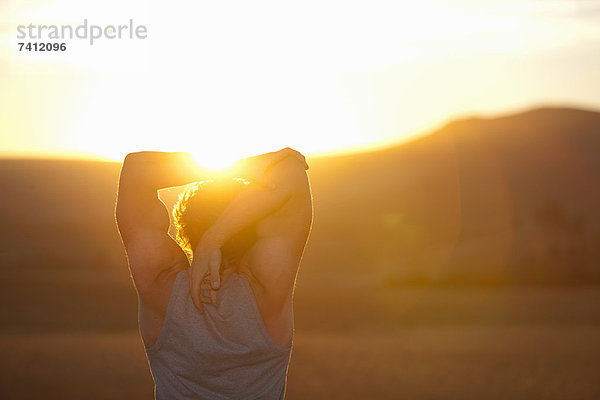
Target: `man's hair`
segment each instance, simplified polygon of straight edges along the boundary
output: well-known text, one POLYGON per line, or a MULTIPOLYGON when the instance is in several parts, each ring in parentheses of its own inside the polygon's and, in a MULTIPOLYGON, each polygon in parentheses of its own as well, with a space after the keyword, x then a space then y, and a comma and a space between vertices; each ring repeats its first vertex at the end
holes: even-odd
MULTIPOLYGON (((194 250, 207 229, 214 224, 225 209, 231 202, 250 182, 237 178, 228 180, 208 180, 187 185, 186 189, 181 193, 173 211, 174 223, 176 230, 176 240, 182 248, 192 259, 194 250)), ((256 237, 254 226, 251 226, 238 233, 225 244, 222 249, 224 259, 232 257, 240 257, 254 244, 256 237)))

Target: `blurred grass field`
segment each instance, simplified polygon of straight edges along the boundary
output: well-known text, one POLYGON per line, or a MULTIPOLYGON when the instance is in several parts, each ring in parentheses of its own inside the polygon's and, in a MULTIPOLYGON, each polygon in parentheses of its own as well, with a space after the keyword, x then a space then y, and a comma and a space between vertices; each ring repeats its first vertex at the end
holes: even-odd
MULTIPOLYGON (((475 325, 412 328, 386 333, 336 333, 298 332, 288 378, 288 399, 533 399, 597 399, 600 394, 598 371, 600 367, 600 345, 597 339, 600 332, 597 326, 516 325, 508 327, 495 327, 475 325)), ((3 399, 152 399, 152 383, 137 332, 119 333, 66 333, 19 335, 1 335, 3 345, 0 354, 3 360, 0 381, 3 399)))
MULTIPOLYGON (((338 278, 311 276, 303 280, 300 273, 296 294, 296 334, 288 378, 288 399, 596 399, 600 397, 600 287, 562 288, 483 288, 479 287, 386 289, 365 277, 350 276, 338 278)), ((53 277, 38 274, 28 284, 30 297, 2 309, 3 329, 0 338, 0 399, 152 399, 152 382, 141 342, 135 327, 136 299, 130 287, 77 278, 77 287, 58 274, 53 277), (34 315, 27 304, 38 304, 34 315), (110 316, 97 311, 111 309, 110 316), (83 299, 75 304, 68 304, 75 299, 83 299)), ((3 296, 18 289, 6 274, 1 279, 3 296)))
MULTIPOLYGON (((597 399, 600 394, 598 375, 600 367, 600 345, 597 339, 600 334, 599 326, 517 325, 497 327, 475 325, 410 328, 387 333, 377 332, 297 332, 294 353, 288 375, 288 399, 505 399, 597 399)), ((2 335, 0 380, 2 399, 152 399, 152 383, 137 331, 118 333, 56 333, 52 334, 2 335)))

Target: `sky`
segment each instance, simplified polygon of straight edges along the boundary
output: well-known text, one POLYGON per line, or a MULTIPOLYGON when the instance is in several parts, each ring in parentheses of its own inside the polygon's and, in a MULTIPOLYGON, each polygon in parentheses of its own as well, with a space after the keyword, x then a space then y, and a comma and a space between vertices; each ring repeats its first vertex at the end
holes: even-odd
POLYGON ((0 0, 0 157, 83 157, 121 160, 127 152, 144 150, 189 151, 207 165, 224 165, 234 159, 290 146, 308 154, 364 150, 400 143, 428 133, 455 118, 471 115, 499 115, 543 105, 566 105, 600 110, 600 1, 574 0, 512 0, 340 1, 240 1, 42 0, 0 0), (88 38, 18 37, 18 26, 81 26, 85 21, 102 29, 120 25, 144 26, 146 38, 97 39, 92 45, 88 38), (66 43, 65 52, 19 51, 19 43, 66 43))

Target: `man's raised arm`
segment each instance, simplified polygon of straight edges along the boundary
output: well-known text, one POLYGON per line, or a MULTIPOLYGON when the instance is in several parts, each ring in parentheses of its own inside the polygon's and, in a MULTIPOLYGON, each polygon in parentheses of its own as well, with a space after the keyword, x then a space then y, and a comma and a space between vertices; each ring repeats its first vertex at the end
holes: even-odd
POLYGON ((164 276, 164 271, 173 271, 185 267, 187 259, 179 246, 168 234, 170 220, 168 211, 158 196, 158 189, 182 185, 207 178, 207 172, 197 165, 189 153, 145 152, 127 154, 121 170, 116 208, 116 221, 127 255, 130 270, 139 294, 151 299, 156 289, 159 277, 164 276))
MULTIPOLYGON (((221 255, 220 248, 237 233, 245 228, 262 220, 281 209, 293 198, 300 197, 304 200, 295 212, 301 218, 305 217, 310 220, 312 211, 308 178, 305 171, 308 167, 305 162, 303 157, 291 157, 274 164, 265 175, 264 185, 256 184, 250 185, 239 194, 226 208, 212 227, 208 228, 194 251, 194 255, 191 270, 191 296, 198 309, 202 312, 202 303, 200 293, 201 281, 209 274, 213 289, 219 289, 220 283, 219 268, 221 264, 221 255)), ((291 240, 298 245, 290 246, 291 258, 300 257, 304 248, 306 235, 305 229, 310 227, 310 221, 308 224, 296 223, 286 223, 285 229, 287 236, 302 238, 302 240, 291 240)), ((262 237, 272 234, 272 229, 261 229, 257 225, 257 234, 262 237)))

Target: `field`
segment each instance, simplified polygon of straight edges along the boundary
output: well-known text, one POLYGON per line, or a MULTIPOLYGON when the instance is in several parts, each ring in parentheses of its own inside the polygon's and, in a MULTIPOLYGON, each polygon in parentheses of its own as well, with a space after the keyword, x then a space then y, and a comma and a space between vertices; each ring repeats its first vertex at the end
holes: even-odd
MULTIPOLYGON (((597 339, 600 332, 597 326, 578 326, 574 328, 562 326, 516 325, 509 327, 489 327, 475 325, 413 328, 391 333, 298 333, 288 379, 288 399, 592 399, 597 399, 600 394, 597 371, 600 367, 600 346, 597 339)), ((14 337, 3 335, 1 341, 11 343, 10 347, 3 346, 0 352, 4 360, 1 381, 3 399, 152 399, 152 384, 138 336, 135 332, 119 333, 82 333, 36 334, 14 337)))
MULTIPOLYGON (((304 281, 301 274, 297 283, 296 330, 294 350, 288 376, 288 399, 594 399, 600 397, 600 306, 600 288, 483 288, 479 287, 383 289, 367 278, 341 277, 335 283, 332 277, 309 276, 304 281), (322 282, 330 282, 326 291, 322 282)), ((29 299, 14 302, 11 311, 3 310, 3 321, 10 322, 0 336, 0 399, 152 399, 152 382, 140 340, 135 329, 135 299, 125 286, 108 294, 101 289, 109 283, 91 282, 74 287, 62 276, 32 279, 29 299), (109 315, 88 312, 100 304, 114 311, 109 315), (25 302, 38 304, 36 315, 30 316, 32 308, 22 306, 25 302), (88 293, 81 304, 64 305, 82 298, 81 293, 88 293), (121 318, 112 303, 121 302, 121 318), (42 314, 57 316, 40 323, 42 314)), ((11 279, 5 276, 2 282, 10 284, 11 279)))

